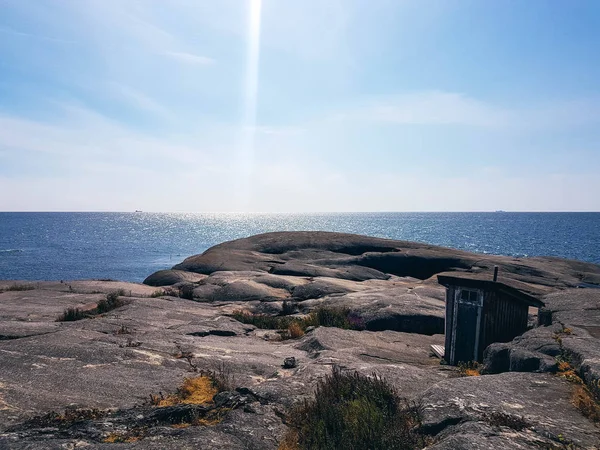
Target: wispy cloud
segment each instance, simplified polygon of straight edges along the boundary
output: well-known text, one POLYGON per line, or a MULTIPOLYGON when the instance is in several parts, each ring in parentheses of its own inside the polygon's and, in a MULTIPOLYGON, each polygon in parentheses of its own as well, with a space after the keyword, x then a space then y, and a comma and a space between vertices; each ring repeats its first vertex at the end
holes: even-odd
POLYGON ((39 40, 52 42, 59 43, 73 44, 77 44, 77 41, 53 37, 37 34, 30 33, 19 31, 9 28, 0 26, 0 33, 16 36, 28 38, 38 39, 39 40))
POLYGON ((164 55, 170 58, 186 64, 208 66, 216 64, 216 60, 207 56, 203 56, 185 52, 165 52, 164 55))
POLYGON ((306 131, 306 129, 301 127, 291 126, 266 126, 251 126, 245 127, 245 130, 250 131, 256 132, 258 134, 274 136, 284 136, 297 135, 301 133, 306 131))
POLYGON ((465 94, 440 91, 424 91, 374 100, 333 115, 336 120, 351 121, 380 122, 407 125, 455 125, 502 129, 535 129, 578 126, 600 122, 600 103, 591 99, 574 102, 559 102, 507 107, 474 98, 465 94))
POLYGON ((156 114, 161 116, 164 118, 172 118, 171 113, 163 106, 146 94, 130 86, 116 82, 108 82, 108 88, 129 104, 142 111, 156 114))
POLYGON ((138 132, 109 119, 91 110, 78 106, 64 105, 63 111, 65 117, 57 123, 50 124, 16 117, 0 115, 0 148, 8 149, 13 160, 33 158, 37 152, 54 156, 58 164, 87 163, 94 164, 98 162, 113 161, 114 166, 130 165, 134 167, 155 166, 163 163, 194 164, 203 162, 210 166, 212 161, 211 148, 206 143, 203 149, 199 144, 193 145, 194 138, 184 141, 171 136, 155 137, 145 133, 138 132))

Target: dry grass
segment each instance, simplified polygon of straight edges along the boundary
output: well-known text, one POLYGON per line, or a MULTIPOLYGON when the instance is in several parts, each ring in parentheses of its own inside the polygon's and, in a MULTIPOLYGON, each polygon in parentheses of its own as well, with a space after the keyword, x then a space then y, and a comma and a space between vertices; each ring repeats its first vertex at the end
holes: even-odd
POLYGON ((562 337, 565 336, 569 336, 573 334, 573 330, 571 328, 565 327, 563 325, 561 330, 555 333, 553 337, 556 342, 562 347, 562 337))
POLYGON ((109 434, 103 441, 105 443, 133 443, 138 441, 142 439, 143 435, 136 431, 131 432, 126 432, 118 433, 114 432, 109 434))
POLYGON ((175 394, 171 394, 166 397, 153 396, 152 401, 154 405, 160 407, 171 406, 179 404, 207 404, 212 402, 213 397, 219 392, 212 378, 206 375, 202 375, 194 378, 186 378, 181 386, 175 394))
POLYGON ((478 362, 472 361, 467 363, 460 363, 458 366, 458 370, 459 376, 463 377, 480 376, 482 367, 478 362))
POLYGON ((296 322, 292 322, 288 327, 288 332, 291 339, 296 339, 302 337, 305 333, 301 326, 296 322))
POLYGON ((567 361, 563 360, 558 362, 558 376, 566 379, 571 382, 582 385, 583 381, 578 374, 573 366, 567 361))
POLYGON ((572 397, 572 401, 575 407, 577 407, 584 416, 596 423, 600 423, 600 405, 598 399, 595 399, 593 394, 585 385, 575 386, 572 397))
POLYGON ((574 406, 586 417, 595 423, 600 423, 600 390, 594 389, 599 381, 592 381, 591 386, 588 387, 572 365, 564 359, 558 360, 558 373, 557 375, 577 385, 574 388, 571 399, 574 406))
POLYGON ((278 450, 302 450, 298 443, 298 433, 294 430, 290 430, 284 437, 282 441, 279 443, 278 450))

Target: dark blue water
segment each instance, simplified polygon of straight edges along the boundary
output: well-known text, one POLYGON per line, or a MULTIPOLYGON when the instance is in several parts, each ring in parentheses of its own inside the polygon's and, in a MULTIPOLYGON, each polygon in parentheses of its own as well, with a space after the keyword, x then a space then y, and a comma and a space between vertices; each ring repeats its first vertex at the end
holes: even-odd
POLYGON ((384 213, 320 214, 204 214, 136 213, 0 213, 0 279, 56 280, 63 279, 108 278, 140 282, 153 271, 172 266, 188 256, 199 253, 218 243, 263 232, 283 230, 323 230, 355 233, 396 239, 418 241, 477 252, 518 256, 549 255, 600 263, 600 213, 384 213))

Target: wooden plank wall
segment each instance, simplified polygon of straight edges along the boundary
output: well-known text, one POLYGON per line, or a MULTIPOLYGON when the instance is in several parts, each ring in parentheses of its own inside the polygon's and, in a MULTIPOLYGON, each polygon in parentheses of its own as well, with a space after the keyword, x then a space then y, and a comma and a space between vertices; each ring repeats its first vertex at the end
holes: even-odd
POLYGON ((453 321, 454 304, 455 290, 453 286, 451 286, 446 288, 446 304, 445 327, 445 355, 444 359, 449 363, 451 363, 451 356, 453 353, 452 341, 453 335, 453 331, 452 327, 453 321))
POLYGON ((508 297, 495 293, 486 293, 486 297, 484 301, 484 318, 480 341, 481 343, 478 353, 480 361, 483 357, 483 352, 488 345, 495 342, 509 342, 515 337, 523 333, 527 329, 528 307, 508 297))

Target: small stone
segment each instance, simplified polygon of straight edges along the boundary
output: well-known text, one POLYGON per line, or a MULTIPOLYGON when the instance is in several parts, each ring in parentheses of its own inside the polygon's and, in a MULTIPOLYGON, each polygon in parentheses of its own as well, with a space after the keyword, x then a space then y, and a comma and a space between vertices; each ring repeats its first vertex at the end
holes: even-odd
POLYGON ((285 358, 283 366, 283 368, 287 369, 291 369, 297 367, 297 363, 295 357, 287 357, 289 358, 285 358))

